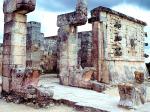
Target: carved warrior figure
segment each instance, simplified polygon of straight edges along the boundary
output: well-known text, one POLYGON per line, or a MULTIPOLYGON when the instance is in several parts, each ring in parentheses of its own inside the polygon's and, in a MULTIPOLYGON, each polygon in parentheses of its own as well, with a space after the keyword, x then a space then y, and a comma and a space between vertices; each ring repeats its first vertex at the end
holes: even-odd
POLYGON ((22 82, 22 78, 19 78, 19 79, 16 77, 23 77, 24 73, 25 75, 26 61, 26 35, 27 31, 26 26, 27 18, 26 14, 32 12, 35 8, 35 6, 36 0, 4 0, 3 10, 4 14, 4 34, 3 45, 4 43, 3 50, 3 74, 3 92, 9 93, 9 92, 14 90, 19 89, 22 82))
POLYGON ((60 77, 61 83, 65 85, 69 85, 69 79, 73 73, 74 69, 78 68, 77 67, 77 57, 78 47, 77 40, 78 42, 77 26, 78 26, 86 24, 87 20, 87 0, 78 0, 77 2, 76 11, 70 13, 59 15, 57 19, 57 25, 59 28, 58 32, 58 36, 60 40, 60 61, 59 59, 60 77))

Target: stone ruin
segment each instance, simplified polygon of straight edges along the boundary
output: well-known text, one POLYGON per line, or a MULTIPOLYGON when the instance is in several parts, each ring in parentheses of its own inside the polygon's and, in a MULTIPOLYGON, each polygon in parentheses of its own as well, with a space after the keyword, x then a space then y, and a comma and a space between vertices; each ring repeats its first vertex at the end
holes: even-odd
POLYGON ((143 73, 136 71, 135 72, 135 83, 123 83, 118 85, 120 97, 119 106, 131 109, 133 109, 140 105, 141 104, 142 104, 146 103, 147 99, 146 95, 147 97, 146 86, 143 84, 144 80, 144 73, 143 73))
POLYGON ((40 106, 39 99, 41 103, 42 101, 42 97, 43 99, 47 96, 36 88, 37 86, 40 74, 40 70, 37 68, 27 68, 26 65, 26 45, 27 25, 27 15, 25 14, 32 12, 35 8, 36 0, 4 0, 4 5, 3 9, 4 13, 4 31, 3 52, 3 64, 2 85, 2 95, 9 101, 13 101, 17 103, 21 102, 23 100, 35 99, 40 106))
MULTIPOLYGON (((147 78, 148 74, 144 61, 144 35, 145 33, 143 29, 146 23, 115 11, 101 6, 96 8, 91 11, 91 18, 88 19, 87 16, 87 0, 77 0, 77 5, 75 11, 70 13, 58 15, 57 22, 57 26, 59 27, 58 34, 57 38, 58 38, 57 44, 58 50, 58 62, 60 84, 67 86, 79 87, 82 88, 91 89, 100 92, 104 91, 106 88, 106 84, 113 84, 118 85, 120 96, 120 100, 119 105, 125 107, 132 108, 136 105, 137 101, 141 103, 145 103, 145 88, 142 83, 145 78, 147 78), (78 33, 78 26, 85 25, 87 21, 92 24, 92 31, 86 32, 82 32, 78 33), (142 81, 137 78, 138 76, 142 81), (141 94, 137 93, 140 91, 141 94)), ((26 52, 27 18, 26 14, 32 12, 35 8, 36 0, 4 0, 4 18, 5 22, 4 27, 3 58, 2 94, 6 97, 6 100, 20 102, 23 100, 34 100, 39 105, 48 104, 53 94, 46 94, 39 88, 37 86, 41 72, 39 68, 27 67, 26 64, 26 52)))
POLYGON ((132 81, 134 80, 134 72, 136 71, 140 71, 144 73, 147 78, 148 74, 144 61, 144 39, 145 33, 143 29, 146 24, 146 23, 123 14, 115 11, 108 8, 102 7, 101 6, 96 8, 91 11, 91 18, 89 19, 89 23, 92 23, 93 35, 93 47, 92 54, 93 54, 92 58, 93 66, 96 67, 97 71, 97 80, 101 82, 115 84, 123 82, 132 81))

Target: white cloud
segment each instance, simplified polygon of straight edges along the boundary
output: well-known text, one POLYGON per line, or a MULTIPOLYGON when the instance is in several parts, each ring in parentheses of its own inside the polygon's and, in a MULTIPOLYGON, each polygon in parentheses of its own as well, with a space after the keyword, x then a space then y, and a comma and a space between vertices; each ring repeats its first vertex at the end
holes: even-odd
POLYGON ((37 9, 33 12, 29 14, 28 15, 28 21, 34 21, 41 22, 41 32, 44 33, 45 36, 48 36, 57 35, 57 29, 58 29, 56 24, 57 20, 57 15, 59 14, 55 13, 46 11, 43 9, 39 9, 41 8, 37 9))
MULTIPOLYGON (((35 8, 37 9, 33 12, 29 14, 28 15, 28 21, 34 21, 41 22, 41 29, 45 36, 50 36, 57 35, 57 29, 58 31, 57 22, 57 15, 67 13, 65 12, 53 12, 47 11, 43 9, 39 8, 35 8)), ((91 24, 86 23, 88 24, 80 26, 78 28, 79 33, 81 31, 88 31, 92 29, 92 28, 91 24)))
POLYGON ((136 18, 145 22, 149 25, 150 25, 150 10, 148 11, 149 10, 145 10, 136 6, 131 5, 127 4, 123 4, 113 7, 113 9, 120 12, 130 16, 136 18))

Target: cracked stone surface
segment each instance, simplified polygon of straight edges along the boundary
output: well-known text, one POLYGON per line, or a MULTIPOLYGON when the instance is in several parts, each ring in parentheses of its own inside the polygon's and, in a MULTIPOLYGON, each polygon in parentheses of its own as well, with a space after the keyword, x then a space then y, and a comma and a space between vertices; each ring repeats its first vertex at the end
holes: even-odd
MULTIPOLYGON (((149 108, 150 102, 146 103, 145 104, 140 106, 135 109, 137 110, 128 110, 121 108, 118 107, 119 97, 118 91, 117 87, 114 87, 110 88, 104 92, 102 93, 95 92, 95 91, 78 88, 71 87, 59 85, 57 81, 53 82, 52 83, 52 79, 48 78, 49 77, 45 78, 44 77, 40 80, 39 84, 48 89, 50 89, 54 91, 54 94, 53 99, 60 100, 60 99, 64 99, 72 102, 76 102, 75 106, 76 105, 78 105, 88 107, 92 107, 98 109, 104 110, 112 112, 149 112, 150 106, 149 108)), ((148 89, 147 92, 148 92, 147 94, 149 95, 150 93, 150 84, 147 84, 148 89)), ((146 96, 148 97, 150 100, 150 96, 149 96, 146 96)))

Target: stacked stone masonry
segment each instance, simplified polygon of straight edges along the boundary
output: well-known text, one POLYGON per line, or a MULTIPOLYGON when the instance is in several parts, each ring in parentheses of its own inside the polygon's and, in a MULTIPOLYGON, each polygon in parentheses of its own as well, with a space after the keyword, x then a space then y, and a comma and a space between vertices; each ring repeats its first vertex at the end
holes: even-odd
POLYGON ((20 75, 25 73, 26 63, 26 40, 27 28, 26 21, 27 23, 27 18, 26 14, 33 11, 35 8, 35 0, 19 0, 21 1, 15 0, 4 0, 4 5, 3 9, 4 13, 4 30, 3 49, 3 76, 2 78, 3 82, 2 84, 3 92, 9 93, 12 91, 19 91, 20 88, 18 86, 22 85, 22 81, 18 79, 19 83, 14 80, 15 75, 20 74, 20 75), (17 84, 17 87, 14 86, 17 84), (14 71, 16 72, 13 72, 14 71))
POLYGON ((143 85, 144 78, 148 76, 148 73, 144 61, 144 38, 145 34, 144 29, 146 23, 141 21, 104 7, 100 7, 96 8, 91 11, 91 17, 88 22, 92 24, 92 31, 82 32, 78 32, 78 27, 87 23, 87 0, 77 0, 76 10, 70 13, 59 15, 57 19, 58 32, 58 36, 48 37, 44 37, 40 30, 41 24, 37 22, 27 22, 27 18, 26 14, 32 12, 35 8, 36 0, 4 0, 4 31, 3 50, 2 87, 3 94, 7 93, 8 97, 11 93, 20 97, 24 94, 26 98, 37 98, 41 93, 44 97, 40 96, 37 102, 41 103, 46 98, 53 95, 46 95, 36 88, 35 87, 38 83, 41 72, 39 69, 32 69, 32 67, 39 67, 49 69, 59 69, 59 73, 60 83, 64 85, 78 87, 95 90, 101 92, 105 90, 107 86, 103 83, 114 84, 123 83, 118 86, 120 94, 120 100, 119 105, 124 106, 133 107, 134 103, 137 103, 134 95, 137 95, 140 103, 145 103, 145 94, 146 89, 143 85), (125 82, 130 81, 137 85, 134 86, 125 82), (126 106, 126 98, 130 102, 126 106), (138 89, 142 94, 137 93, 136 89, 138 89), (125 92, 129 89, 129 92, 125 92), (139 71, 141 72, 134 72, 139 71))
POLYGON ((92 16, 89 20, 90 23, 92 23, 93 35, 93 48, 92 52, 93 56, 92 57, 92 61, 95 68, 96 66, 97 72, 97 77, 98 81, 106 83, 114 83, 112 84, 129 81, 133 81, 134 77, 134 72, 137 70, 144 72, 146 78, 148 74, 144 61, 144 39, 145 35, 144 30, 145 23, 141 21, 112 10, 108 8, 103 7, 99 7, 94 9, 91 12, 91 16, 92 16))
POLYGON ((27 45, 26 47, 27 51, 27 56, 26 65, 30 67, 39 67, 42 57, 44 54, 44 35, 45 34, 41 33, 41 24, 38 22, 30 21, 32 22, 28 22, 27 25, 27 43, 26 41, 27 45))
POLYGON ((65 85, 71 85, 69 84, 70 80, 70 77, 73 77, 73 73, 74 75, 78 72, 75 70, 81 68, 78 65, 78 45, 78 40, 77 26, 80 26, 86 24, 87 18, 87 5, 86 0, 77 0, 77 2, 76 11, 71 13, 60 15, 58 16, 57 21, 57 26, 59 27, 58 34, 58 38, 60 39, 59 52, 60 50, 59 54, 60 60, 59 58, 59 63, 60 75, 59 73, 61 83, 65 85))
POLYGON ((45 71, 49 73, 58 73, 59 71, 58 62, 59 64, 59 56, 58 58, 59 52, 58 47, 59 45, 58 40, 58 36, 51 36, 49 37, 45 37, 44 40, 44 56, 42 58, 42 66, 45 71))

